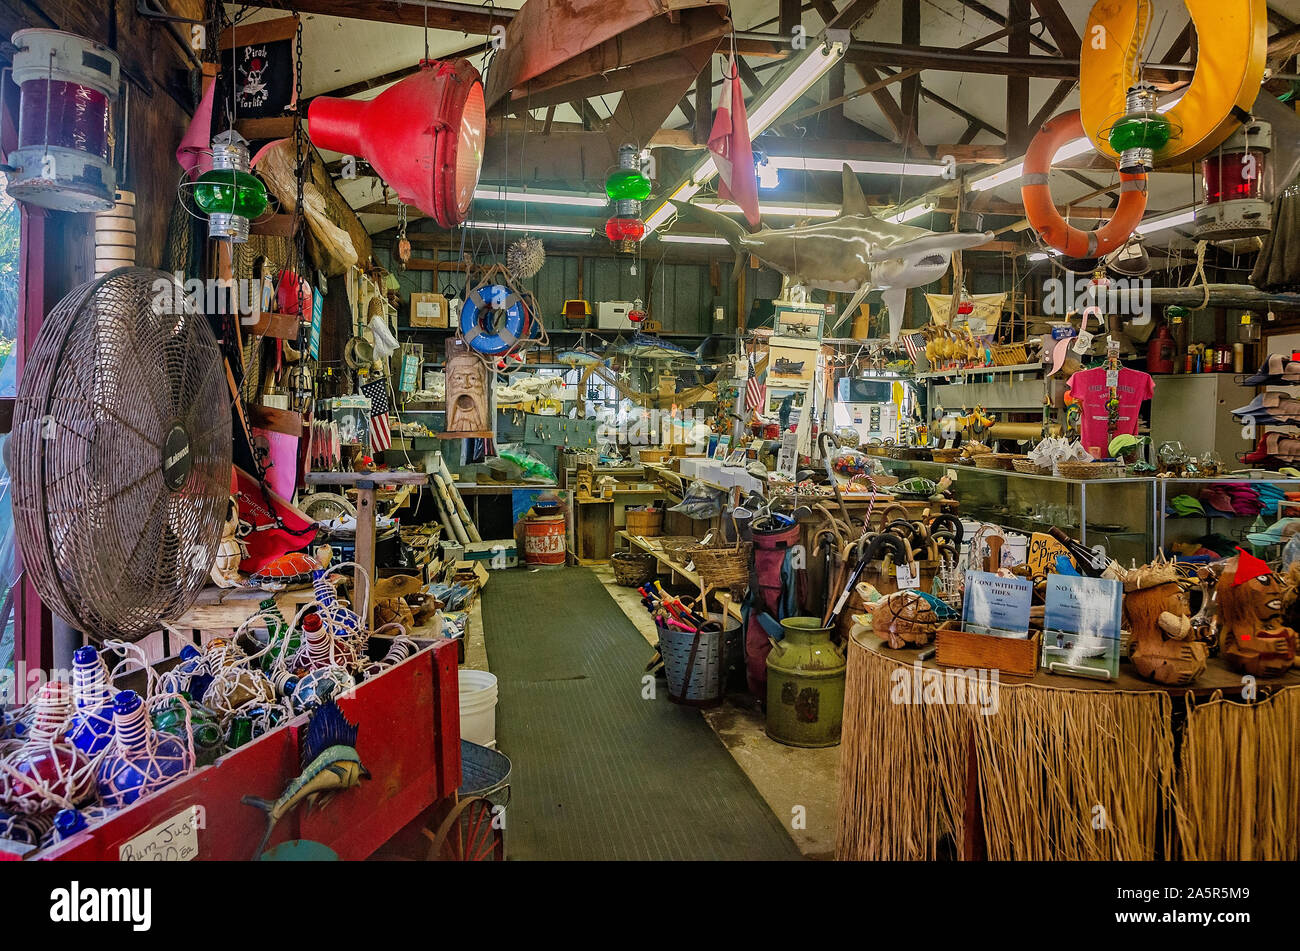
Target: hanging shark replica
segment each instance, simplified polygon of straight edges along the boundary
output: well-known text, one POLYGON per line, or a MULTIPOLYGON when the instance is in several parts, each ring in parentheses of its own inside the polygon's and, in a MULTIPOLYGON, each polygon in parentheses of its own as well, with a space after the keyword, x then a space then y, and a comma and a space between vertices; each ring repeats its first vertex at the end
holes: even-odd
POLYGON ((842 312, 841 321, 855 312, 870 289, 880 289, 890 316, 890 342, 897 342, 901 331, 907 289, 926 285, 940 278, 948 270, 953 252, 981 246, 995 238, 992 232, 963 232, 935 233, 922 228, 885 221, 872 214, 856 176, 847 164, 842 167, 843 207, 839 217, 779 230, 764 228, 753 234, 725 215, 682 202, 672 201, 678 210, 708 221, 737 253, 736 277, 743 255, 751 255, 796 283, 807 287, 855 295, 842 312))

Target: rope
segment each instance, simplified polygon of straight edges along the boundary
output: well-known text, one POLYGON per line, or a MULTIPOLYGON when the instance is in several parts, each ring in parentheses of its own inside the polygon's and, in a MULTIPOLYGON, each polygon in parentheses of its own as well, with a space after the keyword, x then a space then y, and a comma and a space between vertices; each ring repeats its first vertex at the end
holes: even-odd
POLYGON ((1203 300, 1201 304, 1190 309, 1194 311, 1201 311, 1208 307, 1210 300, 1210 290, 1204 267, 1204 260, 1209 241, 1201 240, 1197 242, 1196 257, 1196 267, 1185 286, 1189 288, 1193 288, 1199 278, 1203 292, 1203 300))

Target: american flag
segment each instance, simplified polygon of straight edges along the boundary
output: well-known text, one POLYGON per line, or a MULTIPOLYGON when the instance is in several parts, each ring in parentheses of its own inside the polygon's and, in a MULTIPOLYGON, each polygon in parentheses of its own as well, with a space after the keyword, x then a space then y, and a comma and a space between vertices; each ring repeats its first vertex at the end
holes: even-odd
POLYGON ((750 356, 744 403, 747 412, 752 412, 761 408, 764 402, 766 389, 764 384, 760 382, 755 372, 754 358, 750 356))
POLYGON ((915 333, 902 336, 902 341, 907 354, 914 364, 919 366, 921 356, 924 352, 923 336, 919 333, 915 333))
POLYGON ((370 446, 372 453, 386 450, 391 447, 392 439, 388 414, 390 406, 388 391, 390 383, 386 377, 377 379, 363 386, 362 393, 370 402, 370 446))

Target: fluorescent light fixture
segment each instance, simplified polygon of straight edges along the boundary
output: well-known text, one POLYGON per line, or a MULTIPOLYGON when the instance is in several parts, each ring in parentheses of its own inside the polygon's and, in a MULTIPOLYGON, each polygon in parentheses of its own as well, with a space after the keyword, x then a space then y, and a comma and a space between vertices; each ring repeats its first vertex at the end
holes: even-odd
POLYGON ((884 220, 898 224, 907 222, 933 211, 935 206, 932 203, 926 202, 902 210, 892 215, 885 218, 884 220))
POLYGON ((660 240, 668 243, 714 245, 727 245, 727 241, 720 237, 700 235, 670 234, 665 234, 660 236, 660 240))
POLYGON ((843 164, 847 163, 854 172, 860 174, 881 174, 938 177, 942 175, 946 167, 943 163, 923 162, 904 162, 802 157, 794 156, 768 156, 768 164, 779 169, 786 169, 812 171, 841 172, 843 164))
MULTIPOLYGON (((763 90, 752 105, 747 108, 747 122, 751 140, 756 138, 802 95, 828 72, 844 55, 846 44, 838 40, 813 41, 795 58, 782 67, 779 76, 763 90)), ((670 197, 679 201, 687 201, 718 173, 714 157, 710 154, 698 163, 687 178, 670 197)), ((675 213, 676 209, 665 200, 646 220, 646 234, 656 231, 675 213)))
MULTIPOLYGON (((646 221, 646 234, 651 233, 676 213, 676 208, 665 200, 646 221)), ((689 180, 682 183, 668 198, 686 203, 700 191, 700 185, 689 180)), ((711 158, 708 164, 712 165, 711 158)))
MULTIPOLYGON (((838 216, 841 212, 838 207, 793 205, 761 203, 760 210, 763 215, 795 217, 829 218, 838 216)), ((696 202, 695 206, 726 214, 743 214, 741 207, 732 202, 707 201, 696 202)))
POLYGON ((512 222, 508 223, 472 220, 464 223, 463 227, 470 228, 479 228, 487 230, 504 230, 573 235, 589 236, 593 234, 593 229, 573 226, 562 226, 536 223, 528 224, 521 222, 512 222))
POLYGON ((525 191, 509 191, 488 186, 482 186, 475 189, 474 198, 489 201, 587 207, 602 207, 608 204, 607 196, 588 193, 543 192, 525 191))
MULTIPOLYGON (((1024 165, 1023 161, 968 183, 971 191, 981 192, 1007 184, 1022 177, 1024 172, 1024 165)), ((1064 161, 1084 154, 1093 149, 1091 141, 1084 136, 1067 142, 1056 154, 1054 162, 1064 161)))
POLYGON ((1189 209, 1184 211, 1155 218, 1141 222, 1135 229, 1135 233, 1145 236, 1171 229, 1179 226, 1193 223, 1195 219, 1195 209, 1189 209))

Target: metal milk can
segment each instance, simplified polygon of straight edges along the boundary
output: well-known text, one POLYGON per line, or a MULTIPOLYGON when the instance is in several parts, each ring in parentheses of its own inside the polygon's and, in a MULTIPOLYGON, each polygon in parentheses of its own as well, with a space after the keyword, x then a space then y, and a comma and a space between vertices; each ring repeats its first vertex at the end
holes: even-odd
POLYGON ((831 628, 824 626, 818 617, 790 617, 781 622, 784 634, 783 641, 772 641, 772 649, 767 658, 767 694, 766 733, 771 739, 786 745, 809 748, 835 746, 840 742, 844 697, 846 662, 842 653, 831 641, 831 628))

